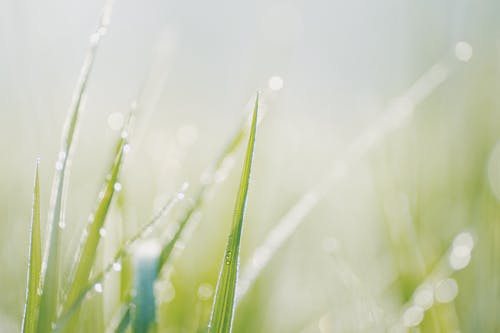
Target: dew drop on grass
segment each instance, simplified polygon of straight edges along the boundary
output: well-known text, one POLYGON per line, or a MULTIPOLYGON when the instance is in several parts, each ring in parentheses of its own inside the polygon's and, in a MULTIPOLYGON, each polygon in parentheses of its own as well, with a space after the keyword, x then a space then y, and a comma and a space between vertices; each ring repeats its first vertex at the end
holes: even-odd
POLYGON ((123 151, 125 154, 129 152, 130 150, 130 144, 125 144, 123 147, 123 151))
POLYGON ((114 112, 110 114, 107 119, 108 125, 109 126, 111 130, 117 131, 121 129, 123 125, 124 121, 124 117, 122 113, 118 112, 114 112))
POLYGON ((269 78, 268 83, 269 88, 274 91, 278 91, 282 89, 284 84, 284 83, 283 79, 279 76, 271 76, 273 77, 269 78))
POLYGON ((121 183, 117 182, 116 182, 113 187, 115 188, 113 189, 117 192, 120 192, 122 190, 122 186, 121 183))
POLYGON ((99 234, 101 237, 105 237, 106 235, 106 230, 104 228, 100 228, 99 230, 99 234))
POLYGON ((457 282, 453 279, 451 278, 447 278, 437 283, 435 287, 435 296, 437 301, 441 303, 446 303, 450 302, 457 296, 458 292, 458 286, 457 282))
POLYGON ((102 293, 103 291, 103 287, 102 283, 96 283, 94 286, 94 290, 98 293, 102 293))
POLYGON ((60 221, 58 225, 60 229, 64 229, 66 226, 65 222, 64 221, 60 221))
POLYGON ((468 62, 471 58, 473 54, 473 50, 471 45, 468 43, 464 41, 459 41, 455 46, 455 55, 457 59, 463 62, 468 62))
POLYGON ((205 301, 210 300, 213 294, 213 288, 211 284, 206 283, 202 283, 198 288, 198 290, 197 295, 200 300, 205 301))
POLYGON ((230 251, 228 251, 225 257, 225 261, 226 265, 230 265, 232 260, 232 252, 230 251))
POLYGON ((431 285, 424 285, 419 287, 415 293, 414 298, 414 304, 423 308, 424 309, 428 309, 433 305, 434 301, 434 293, 433 289, 431 285))
POLYGON ((403 325, 406 327, 414 327, 419 325, 423 319, 424 315, 424 309, 421 307, 417 305, 413 305, 406 310, 403 315, 403 325))
POLYGON ((90 37, 89 39, 90 41, 91 46, 96 46, 98 43, 100 39, 101 35, 97 32, 98 33, 93 33, 90 37))
POLYGON ((122 266, 120 262, 114 262, 112 265, 112 269, 117 272, 120 272, 122 270, 122 266))

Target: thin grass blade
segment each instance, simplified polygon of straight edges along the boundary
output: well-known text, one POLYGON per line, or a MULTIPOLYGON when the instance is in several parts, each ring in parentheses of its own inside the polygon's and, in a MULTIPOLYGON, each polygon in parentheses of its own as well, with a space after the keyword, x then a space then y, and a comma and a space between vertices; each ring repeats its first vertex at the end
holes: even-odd
POLYGON ((27 289, 25 306, 22 324, 21 332, 26 333, 30 333, 35 332, 38 309, 40 298, 38 291, 40 281, 41 273, 42 256, 41 247, 40 222, 40 197, 39 174, 39 162, 37 159, 35 175, 32 210, 32 217, 30 231, 29 259, 28 263, 27 284, 27 289))
MULTIPOLYGON (((183 184, 180 190, 171 197, 167 202, 152 219, 150 222, 145 225, 118 250, 113 259, 102 271, 94 275, 86 284, 72 303, 67 302, 66 309, 57 320, 55 332, 59 332, 67 328, 68 324, 72 319, 81 305, 86 296, 91 292, 97 283, 102 283, 106 275, 113 271, 121 271, 124 257, 140 240, 145 238, 149 234, 151 230, 155 229, 161 220, 161 218, 167 215, 176 205, 180 201, 185 197, 185 192, 188 188, 187 184, 183 184)), ((123 312, 121 313, 124 315, 127 313, 123 312)))
POLYGON ((244 216, 246 205, 255 142, 258 106, 258 96, 257 96, 254 109, 251 129, 247 147, 247 150, 243 167, 238 195, 237 196, 235 209, 232 226, 228 239, 224 257, 217 285, 209 326, 209 332, 223 333, 232 331, 232 327, 235 305, 235 300, 238 274, 240 245, 243 227, 244 216))
POLYGON ((137 333, 144 333, 154 331, 156 324, 156 301, 154 291, 154 284, 156 279, 156 275, 160 250, 160 244, 156 241, 150 240, 138 245, 134 255, 134 285, 132 305, 131 306, 132 332, 137 333))
MULTIPOLYGON (((228 173, 231 169, 227 167, 226 161, 232 157, 243 142, 247 132, 251 131, 254 111, 251 113, 249 118, 246 117, 236 132, 210 168, 204 173, 207 177, 200 188, 194 196, 193 203, 181 219, 172 237, 167 241, 163 247, 160 255, 157 274, 159 274, 163 268, 170 260, 175 246, 182 238, 183 234, 196 212, 203 206, 204 200, 209 189, 216 183, 215 179, 215 175, 220 175, 224 173, 228 173)), ((129 314, 122 311, 122 318, 115 321, 127 324, 131 321, 124 317, 129 314)), ((264 113, 259 112, 259 116, 255 125, 256 126, 263 120, 264 113)))
POLYGON ((49 217, 48 233, 42 268, 42 293, 40 303, 40 309, 37 324, 37 331, 45 333, 50 331, 54 320, 56 316, 56 310, 58 302, 59 280, 59 248, 60 228, 64 226, 64 205, 66 182, 68 175, 68 159, 72 149, 73 143, 87 85, 96 55, 100 39, 105 32, 110 19, 112 5, 112 1, 107 1, 103 10, 97 30, 92 36, 90 46, 84 61, 76 87, 72 103, 69 109, 67 118, 62 137, 62 147, 57 160, 52 193, 49 217))

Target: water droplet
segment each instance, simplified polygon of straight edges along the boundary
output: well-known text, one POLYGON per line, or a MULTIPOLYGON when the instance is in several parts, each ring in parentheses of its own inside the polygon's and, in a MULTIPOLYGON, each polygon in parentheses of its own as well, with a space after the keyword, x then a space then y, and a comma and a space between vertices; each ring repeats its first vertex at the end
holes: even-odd
POLYGON ((117 131, 121 129, 123 125, 124 121, 124 117, 122 113, 118 112, 114 112, 110 114, 107 119, 108 125, 112 130, 117 131))
POLYGON ((89 39, 92 46, 93 46, 97 45, 99 41, 101 36, 100 35, 99 33, 93 33, 90 37, 89 39))
POLYGON ((463 62, 467 62, 471 59, 473 52, 472 46, 468 43, 464 41, 459 41, 455 46, 455 55, 457 59, 463 62))
POLYGON ((103 291, 103 287, 102 283, 96 283, 94 286, 94 290, 98 293, 102 293, 103 291))
POLYGON ((419 287, 416 291, 414 295, 414 304, 423 308, 424 309, 428 309, 433 305, 434 301, 434 293, 433 289, 431 285, 424 285, 419 287))
POLYGON ((60 151, 58 154, 58 159, 60 160, 64 160, 66 157, 66 152, 64 151, 60 151))
POLYGON ((457 296, 458 292, 458 286, 457 282, 453 279, 451 278, 447 278, 437 283, 435 287, 435 297, 438 302, 445 303, 450 302, 457 296))
POLYGON ((232 258, 232 252, 230 251, 228 251, 225 257, 225 262, 227 265, 231 264, 232 258))
POLYGON ((113 270, 118 272, 122 270, 122 266, 120 262, 115 262, 112 264, 112 268, 113 270))
POLYGON ((104 36, 107 32, 107 28, 103 26, 99 28, 97 32, 100 36, 104 36))
POLYGON ((64 221, 60 221, 58 224, 59 228, 63 229, 67 226, 66 225, 64 221))
POLYGON ((213 293, 213 288, 211 284, 205 283, 203 283, 199 286, 197 294, 199 299, 203 301, 207 301, 208 300, 212 297, 213 293))
POLYGON ((56 170, 60 170, 59 171, 63 169, 63 163, 61 161, 57 161, 55 165, 56 170))
POLYGON ((273 77, 269 78, 268 83, 269 88, 274 91, 278 91, 282 89, 283 87, 284 82, 282 78, 279 76, 271 76, 273 77))
POLYGON ((104 191, 100 191, 98 195, 98 199, 101 200, 104 198, 105 194, 105 192, 104 191))
POLYGON ((176 195, 177 199, 182 200, 185 198, 185 194, 182 192, 178 192, 176 195))
POLYGON ((113 187, 115 188, 113 189, 117 192, 120 192, 122 190, 122 186, 121 183, 117 182, 116 182, 113 187))
POLYGON ((100 228, 99 230, 99 234, 101 237, 105 237, 106 235, 106 230, 104 228, 100 228))
POLYGON ((464 246, 472 250, 474 246, 474 239, 471 233, 469 232, 461 232, 455 237, 453 242, 453 246, 464 246))
POLYGON ((131 144, 125 144, 123 147, 123 151, 125 154, 129 152, 131 148, 130 145, 131 144))
POLYGON ((414 327, 419 325, 423 319, 424 315, 424 309, 421 307, 417 305, 413 305, 406 310, 403 315, 403 325, 406 327, 414 327))
POLYGON ((127 139, 128 137, 128 132, 124 130, 124 131, 121 132, 121 138, 123 139, 127 139))

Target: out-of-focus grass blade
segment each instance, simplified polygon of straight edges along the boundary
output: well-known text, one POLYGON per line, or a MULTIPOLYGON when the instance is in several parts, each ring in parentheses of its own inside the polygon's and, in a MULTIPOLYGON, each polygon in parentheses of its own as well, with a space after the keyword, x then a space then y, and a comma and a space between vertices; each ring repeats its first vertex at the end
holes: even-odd
POLYGON ((134 281, 133 296, 130 314, 132 321, 132 332, 137 333, 145 333, 153 331, 156 325, 156 304, 154 292, 154 284, 156 277, 160 247, 157 241, 150 240, 138 245, 134 255, 134 281))
POLYGON ((80 247, 74 259, 69 288, 66 297, 64 311, 68 310, 68 306, 72 305, 76 300, 88 283, 90 273, 95 260, 97 248, 101 237, 101 235, 111 202, 116 191, 119 172, 124 159, 125 149, 127 144, 126 135, 122 135, 119 140, 116 148, 113 162, 99 196, 96 210, 90 217, 87 225, 80 242, 80 247))
POLYGON ((233 217, 232 227, 230 232, 218 281, 209 326, 209 333, 215 332, 219 333, 231 332, 232 328, 238 273, 240 244, 243 226, 243 222, 246 205, 255 141, 258 106, 258 96, 257 96, 254 109, 251 129, 244 163, 241 178, 239 190, 236 201, 235 211, 233 217))
POLYGON ((38 308, 40 297, 38 290, 41 274, 41 265, 42 261, 41 248, 40 221, 40 199, 39 176, 39 161, 37 160, 35 174, 32 211, 32 218, 30 232, 29 259, 28 264, 26 302, 24 312, 21 332, 26 333, 30 333, 35 332, 38 308))
MULTIPOLYGON (((151 230, 155 228, 161 219, 163 217, 168 214, 177 203, 185 197, 185 192, 187 189, 187 184, 183 184, 179 192, 175 193, 153 218, 149 223, 145 225, 118 250, 113 259, 101 272, 96 274, 93 278, 86 282, 85 287, 81 289, 79 294, 72 303, 66 302, 66 309, 57 320, 55 331, 57 332, 61 331, 67 327, 69 322, 74 316, 85 298, 93 289, 97 283, 102 283, 105 276, 112 271, 121 271, 124 257, 129 251, 139 240, 144 238, 151 230)), ((127 313, 123 312, 121 313, 124 315, 127 313)))
POLYGON ((44 333, 50 331, 55 318, 58 299, 59 279, 59 231, 60 227, 64 227, 64 192, 67 175, 68 157, 70 155, 84 96, 97 51, 100 39, 105 32, 110 18, 112 6, 112 1, 108 0, 104 7, 97 30, 92 36, 89 49, 85 58, 75 90, 72 104, 70 107, 65 127, 63 131, 62 147, 57 159, 53 188, 51 198, 51 205, 49 217, 49 229, 47 238, 46 249, 42 267, 42 293, 40 303, 40 307, 37 324, 37 331, 44 333))

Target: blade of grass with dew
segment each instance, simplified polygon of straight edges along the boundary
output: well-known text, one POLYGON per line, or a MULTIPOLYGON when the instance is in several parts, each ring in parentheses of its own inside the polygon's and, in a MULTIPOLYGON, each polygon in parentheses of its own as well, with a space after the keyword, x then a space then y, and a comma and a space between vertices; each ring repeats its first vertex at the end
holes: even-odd
POLYGON ((154 284, 156 279, 156 275, 160 250, 160 244, 154 240, 150 240, 138 245, 134 254, 134 289, 131 309, 132 329, 132 333, 145 333, 153 331, 156 325, 156 300, 154 292, 154 284))
POLYGON ((237 285, 240 247, 246 205, 254 150, 256 133, 256 124, 258 109, 258 96, 257 96, 254 109, 251 129, 244 163, 241 178, 239 190, 236 201, 235 211, 233 217, 232 227, 229 235, 217 285, 209 326, 208 329, 210 333, 215 332, 219 333, 232 331, 232 327, 234 314, 236 290, 237 285))
MULTIPOLYGON (((252 128, 254 111, 250 113, 248 118, 246 117, 235 134, 226 146, 213 165, 204 174, 206 179, 202 181, 202 185, 194 196, 193 203, 180 221, 172 237, 165 244, 162 249, 159 260, 158 271, 158 276, 163 268, 169 261, 176 244, 180 241, 184 231, 195 214, 202 206, 207 192, 215 183, 215 175, 229 172, 226 161, 230 159, 243 142, 245 135, 252 128)), ((265 112, 259 112, 259 116, 254 126, 258 126, 265 116, 265 112)), ((125 316, 128 313, 124 312, 122 318, 115 321, 126 323, 125 316)))
MULTIPOLYGON (((89 278, 96 256, 97 248, 100 241, 101 235, 112 200, 116 191, 116 186, 120 170, 123 163, 127 142, 126 129, 121 135, 116 147, 112 164, 107 175, 102 189, 99 195, 98 203, 94 212, 90 217, 85 230, 82 234, 79 248, 73 262, 73 267, 70 276, 70 282, 65 300, 65 305, 63 311, 67 310, 69 305, 73 304, 81 293, 83 289, 87 286, 89 278)), ((74 329, 73 325, 68 325, 69 330, 74 329)), ((78 315, 78 309, 75 314, 75 322, 78 315)))
POLYGON ((185 192, 188 188, 187 184, 183 184, 180 190, 167 201, 167 202, 152 219, 149 223, 145 225, 118 250, 113 259, 104 269, 89 280, 81 290, 79 294, 71 304, 67 303, 66 309, 58 319, 56 326, 55 331, 59 332, 66 328, 69 322, 81 305, 86 296, 91 292, 97 283, 102 283, 106 275, 113 271, 121 271, 121 262, 123 258, 135 244, 149 234, 151 230, 155 228, 161 220, 161 218, 167 215, 177 203, 185 197, 185 192))
POLYGON ((73 101, 69 109, 65 126, 63 131, 62 148, 58 156, 51 199, 51 203, 49 217, 48 233, 42 268, 42 292, 37 324, 37 331, 44 333, 50 331, 52 327, 52 323, 56 316, 58 298, 59 280, 59 232, 61 227, 64 227, 64 194, 66 186, 66 179, 68 176, 68 158, 71 152, 83 100, 86 90, 87 85, 96 55, 100 39, 105 32, 109 22, 112 6, 112 1, 108 0, 105 5, 96 31, 91 37, 90 46, 84 61, 75 90, 73 101))
POLYGON ((38 290, 41 274, 41 266, 42 260, 40 226, 40 198, 39 175, 39 160, 37 160, 35 174, 32 210, 32 217, 30 230, 29 255, 27 279, 26 299, 22 324, 21 332, 26 333, 31 333, 35 332, 36 326, 37 314, 40 297, 38 290))
MULTIPOLYGON (((160 272, 170 258, 173 250, 177 242, 181 239, 183 232, 194 215, 194 213, 202 207, 206 194, 209 189, 215 182, 216 175, 229 172, 226 161, 228 161, 243 142, 247 132, 252 130, 253 122, 253 115, 255 112, 255 106, 252 113, 250 113, 248 118, 246 118, 240 126, 236 133, 229 142, 226 147, 209 170, 204 173, 206 179, 202 183, 202 185, 194 197, 193 204, 184 215, 171 239, 164 245, 160 257, 159 270, 160 272)), ((256 121, 255 126, 258 126, 266 114, 259 111, 259 117, 256 121)))

